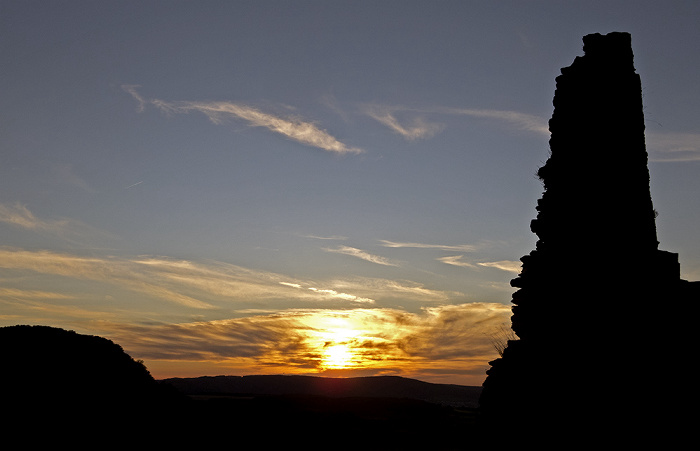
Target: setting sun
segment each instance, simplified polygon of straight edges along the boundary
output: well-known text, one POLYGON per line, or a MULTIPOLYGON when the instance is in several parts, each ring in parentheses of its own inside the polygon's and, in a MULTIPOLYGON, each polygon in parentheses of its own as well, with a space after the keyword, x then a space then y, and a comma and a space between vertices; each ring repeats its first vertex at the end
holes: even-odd
POLYGON ((346 368, 353 365, 352 358, 353 358, 353 354, 348 345, 344 344, 331 344, 324 349, 322 364, 322 367, 329 369, 339 369, 346 368))
POLYGON ((315 346, 320 357, 319 367, 323 369, 342 369, 352 367, 362 366, 362 356, 355 350, 362 340, 363 330, 350 317, 343 315, 341 316, 328 316, 316 317, 314 322, 314 338, 315 346))

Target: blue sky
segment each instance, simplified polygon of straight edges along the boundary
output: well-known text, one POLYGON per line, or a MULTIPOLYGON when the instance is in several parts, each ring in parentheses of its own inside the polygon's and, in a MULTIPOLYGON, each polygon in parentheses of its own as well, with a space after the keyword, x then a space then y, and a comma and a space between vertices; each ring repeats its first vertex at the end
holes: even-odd
MULTIPOLYGON (((637 70, 642 79, 651 183, 661 249, 679 253, 683 278, 700 280, 700 91, 697 85, 700 6, 695 2, 288 1, 84 1, 1 1, 0 6, 0 157, 0 325, 45 324, 108 337, 145 362, 155 377, 250 373, 399 374, 434 381, 479 384, 495 352, 490 339, 509 320, 510 280, 518 273, 520 257, 530 252, 537 238, 528 230, 542 187, 534 173, 548 156, 547 120, 551 115, 556 75, 582 53, 582 36, 593 32, 630 31, 637 70)), ((606 158, 590 148, 590 157, 604 163, 606 158)))

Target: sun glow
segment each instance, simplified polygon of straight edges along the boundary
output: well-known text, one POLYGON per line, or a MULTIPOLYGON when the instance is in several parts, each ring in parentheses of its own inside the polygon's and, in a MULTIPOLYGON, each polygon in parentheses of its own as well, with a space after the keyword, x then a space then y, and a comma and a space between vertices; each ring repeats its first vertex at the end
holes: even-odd
POLYGON ((343 317, 330 317, 322 319, 316 332, 318 343, 320 358, 320 367, 324 369, 343 369, 362 365, 362 358, 357 351, 357 345, 361 340, 363 331, 356 326, 349 318, 343 317))
POLYGON ((324 348, 322 364, 324 368, 331 369, 339 369, 346 368, 353 365, 353 354, 349 346, 345 344, 332 344, 324 348))

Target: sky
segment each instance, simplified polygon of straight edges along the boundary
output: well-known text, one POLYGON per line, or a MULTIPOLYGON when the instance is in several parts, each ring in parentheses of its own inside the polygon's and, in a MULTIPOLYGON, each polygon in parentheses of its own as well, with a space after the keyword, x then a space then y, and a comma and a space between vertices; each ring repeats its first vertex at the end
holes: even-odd
MULTIPOLYGON (((629 31, 642 86, 651 186, 661 249, 679 253, 683 279, 700 280, 700 50, 700 3, 693 1, 57 1, 0 1, 0 311, 0 326, 39 323, 112 339, 158 378, 232 374, 400 375, 431 382, 480 385, 510 322, 511 281, 537 240, 528 228, 543 188, 534 173, 546 161, 556 75, 582 53, 584 34, 629 31)), ((605 164, 605 156, 591 148, 588 157, 605 164)), ((572 255, 571 273, 581 273, 572 255)), ((635 264, 619 255, 620 265, 635 264)))

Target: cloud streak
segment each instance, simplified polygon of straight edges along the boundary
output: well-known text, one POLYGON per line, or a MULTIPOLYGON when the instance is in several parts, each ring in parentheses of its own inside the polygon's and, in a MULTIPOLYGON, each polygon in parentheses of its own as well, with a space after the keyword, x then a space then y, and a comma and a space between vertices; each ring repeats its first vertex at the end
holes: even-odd
MULTIPOLYGON (((235 265, 214 261, 198 262, 154 256, 122 257, 110 256, 96 257, 46 251, 33 251, 15 248, 0 247, 0 268, 25 275, 29 281, 38 280, 51 285, 54 279, 36 278, 40 276, 58 276, 76 281, 94 281, 113 288, 102 288, 102 292, 112 293, 116 296, 130 296, 123 291, 134 293, 147 306, 159 305, 148 300, 158 300, 168 305, 179 306, 171 313, 184 314, 191 312, 221 310, 233 311, 242 308, 260 308, 318 305, 331 308, 346 307, 409 300, 419 304, 451 301, 465 297, 460 293, 431 289, 415 282, 374 278, 341 278, 322 281, 302 280, 271 272, 250 269, 235 265)), ((24 292, 24 296, 38 296, 40 292, 32 286, 32 290, 24 292)), ((14 293, 15 298, 21 296, 23 291, 5 291, 6 296, 14 293)), ((390 263, 372 256, 372 262, 390 263)), ((102 308, 99 300, 95 300, 98 309, 102 308)), ((75 289, 79 290, 80 284, 74 284, 75 289)))
POLYGON ((373 299, 336 291, 332 289, 325 289, 309 286, 305 287, 299 283, 279 282, 282 285, 303 290, 305 289, 317 294, 326 295, 332 298, 336 298, 344 301, 348 301, 360 303, 374 304, 376 301, 373 299))
POLYGON ((140 85, 132 85, 124 84, 120 86, 124 91, 128 93, 138 102, 137 111, 139 112, 143 112, 146 106, 146 105, 151 102, 143 98, 140 94, 137 89, 141 87, 140 85))
POLYGON ((452 303, 465 298, 464 293, 432 289, 414 281, 377 278, 359 277, 331 280, 327 284, 337 290, 348 291, 360 296, 364 296, 371 297, 385 301, 389 300, 418 302, 422 304, 427 303, 452 303))
POLYGON ((392 108, 373 105, 364 107, 365 114, 381 123, 408 140, 412 140, 426 138, 430 137, 441 131, 444 127, 440 124, 427 122, 423 117, 414 117, 411 125, 402 125, 392 112, 392 108))
POLYGON ((504 261, 486 262, 481 262, 477 263, 478 266, 493 268, 508 272, 520 273, 523 264, 519 261, 502 260, 504 261))
POLYGON ((649 132, 647 131, 645 136, 647 149, 649 153, 650 160, 654 162, 679 162, 700 161, 700 133, 667 133, 649 132))
POLYGON ((462 260, 463 255, 458 255, 456 256, 448 256, 437 258, 437 260, 449 265, 462 267, 473 268, 477 268, 474 264, 462 260))
POLYGON ((49 220, 39 218, 26 207, 18 202, 13 205, 9 204, 0 204, 0 222, 8 224, 14 227, 46 235, 52 235, 73 243, 79 243, 86 240, 98 240, 103 243, 106 240, 113 240, 115 237, 105 232, 96 229, 80 221, 64 218, 49 220))
POLYGON ((339 240, 343 241, 348 239, 348 237, 339 235, 324 236, 314 235, 303 235, 304 238, 314 239, 321 240, 339 240))
POLYGON ((89 257, 45 251, 31 251, 9 248, 0 248, 0 268, 30 271, 36 273, 62 276, 77 279, 98 281, 120 286, 140 293, 195 309, 210 308, 212 305, 176 291, 164 284, 162 275, 156 274, 143 270, 137 262, 125 259, 89 257))
POLYGON ((435 259, 449 265, 468 268, 477 268, 479 267, 492 268, 508 272, 519 273, 522 265, 520 261, 512 261, 508 260, 489 262, 479 262, 473 263, 462 260, 464 256, 462 255, 457 255, 453 256, 446 256, 435 259))
MULTIPOLYGON (((372 118, 409 141, 420 139, 429 138, 446 128, 443 124, 428 121, 424 116, 466 116, 496 121, 507 124, 516 129, 531 132, 545 136, 550 136, 547 118, 511 110, 482 109, 478 108, 426 107, 410 107, 370 104, 360 106, 361 113, 372 118), (410 120, 401 120, 397 117, 400 113, 404 115, 416 115, 410 120)), ((646 138, 647 148, 651 162, 679 162, 700 161, 700 134, 691 132, 654 132, 646 131, 646 138)))
POLYGON ((0 299, 23 299, 21 300, 30 299, 40 300, 55 299, 71 299, 71 296, 54 292, 49 292, 38 290, 27 290, 5 287, 0 287, 0 299))
POLYGON ((399 266, 398 263, 393 262, 385 257, 374 255, 362 250, 353 247, 345 246, 340 246, 336 248, 323 248, 324 251, 346 255, 354 257, 370 262, 386 266, 399 266))
POLYGON ((434 249, 453 251, 471 252, 477 250, 477 246, 468 244, 456 245, 431 244, 408 242, 396 242, 385 240, 380 240, 380 241, 384 247, 397 248, 411 248, 434 249))
POLYGON ((253 107, 238 103, 223 101, 204 102, 200 101, 186 101, 172 102, 156 99, 148 100, 141 96, 136 89, 137 85, 123 85, 122 89, 134 97, 138 103, 138 111, 143 111, 146 105, 150 104, 167 114, 181 114, 193 112, 198 112, 203 114, 215 124, 220 125, 230 119, 241 120, 254 127, 261 127, 305 145, 318 148, 332 153, 341 154, 363 153, 362 149, 346 145, 312 122, 293 116, 283 116, 267 113, 253 107))
POLYGON ((539 116, 508 110, 439 107, 413 108, 398 106, 374 105, 365 105, 361 107, 362 113, 376 120, 408 140, 431 137, 442 130, 444 125, 429 122, 422 116, 430 115, 467 116, 494 120, 507 123, 519 130, 527 131, 548 136, 550 135, 547 120, 539 116), (413 118, 413 122, 410 126, 402 125, 396 117, 398 112, 420 115, 413 118))
POLYGON ((436 112, 442 112, 446 114, 461 115, 481 118, 492 119, 508 123, 521 130, 533 132, 547 136, 551 135, 550 134, 547 120, 539 116, 508 110, 478 109, 460 108, 444 108, 440 109, 436 109, 436 112))

